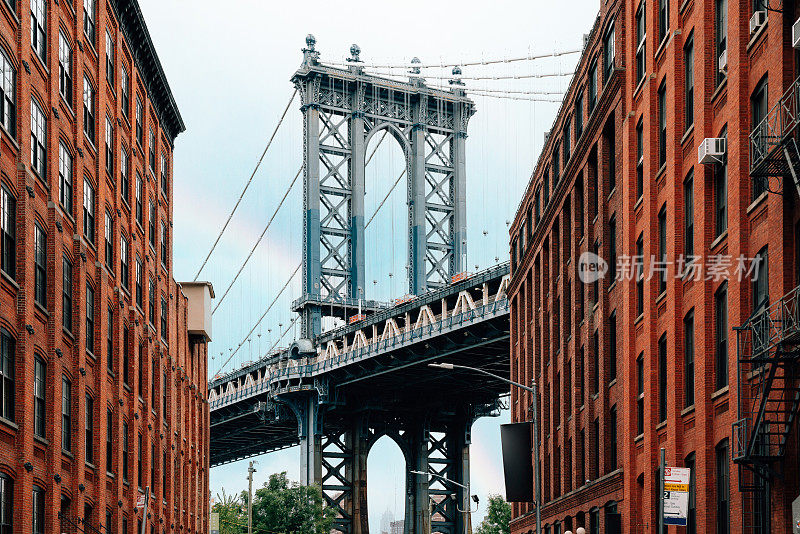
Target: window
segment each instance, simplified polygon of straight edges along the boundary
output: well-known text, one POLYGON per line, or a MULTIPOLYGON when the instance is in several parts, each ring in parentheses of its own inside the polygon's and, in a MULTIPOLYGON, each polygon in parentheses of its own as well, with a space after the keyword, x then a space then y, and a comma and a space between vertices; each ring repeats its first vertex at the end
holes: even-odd
POLYGON ((91 243, 95 243, 95 192, 90 181, 85 176, 84 181, 84 195, 83 225, 84 237, 91 243))
POLYGON ((84 31, 86 36, 90 43, 94 46, 96 37, 95 17, 96 13, 95 6, 95 0, 84 0, 84 31))
MULTIPOLYGON (((727 49, 727 38, 728 4, 727 0, 715 0, 716 8, 715 18, 716 30, 716 55, 715 60, 718 60, 727 49)), ((714 66, 716 74, 716 81, 718 86, 727 76, 718 67, 718 62, 714 61, 714 66)))
POLYGON ((120 153, 120 181, 121 197, 126 204, 130 204, 130 184, 128 168, 128 154, 125 148, 121 146, 120 153))
POLYGON ((769 304, 769 287, 768 264, 768 247, 764 246, 757 254, 753 261, 754 265, 754 271, 752 275, 752 304, 754 312, 760 309, 766 308, 769 304))
POLYGON ((636 361, 637 390, 638 394, 637 399, 637 435, 640 435, 644 433, 644 364, 643 353, 640 353, 636 361))
POLYGON ((578 354, 578 368, 576 369, 578 384, 578 388, 580 399, 580 405, 583 406, 585 402, 584 398, 585 384, 585 349, 584 345, 581 345, 578 354))
POLYGON ((149 217, 148 221, 149 229, 149 240, 151 248, 155 248, 156 238, 156 211, 155 204, 151 199, 149 202, 149 217))
MULTIPOLYGON (((720 236, 724 231, 728 229, 728 162, 726 157, 722 156, 722 163, 718 163, 714 165, 714 212, 715 216, 714 223, 716 230, 716 235, 720 236)), ((727 137, 727 133, 724 129, 721 137, 727 137)))
POLYGON ((73 214, 73 159, 71 154, 62 141, 59 141, 59 201, 67 213, 73 214))
POLYGON ((162 378, 161 386, 162 398, 162 414, 166 422, 168 407, 167 382, 167 375, 164 371, 162 378))
POLYGON ((151 399, 151 407, 154 412, 157 407, 158 381, 158 372, 155 363, 153 363, 151 371, 151 382, 150 387, 151 399))
POLYGON ((31 151, 30 160, 32 169, 42 178, 46 178, 45 172, 46 168, 46 119, 44 113, 37 102, 35 98, 31 98, 31 151))
POLYGON ((694 207, 693 184, 693 170, 690 170, 683 184, 684 194, 684 253, 686 261, 689 261, 689 257, 694 255, 694 207))
POLYGON ((167 257, 168 245, 168 234, 166 225, 162 220, 161 225, 161 260, 162 266, 167 267, 168 263, 167 257))
POLYGON ((10 421, 15 421, 15 351, 15 340, 7 330, 0 328, 0 417, 10 421))
POLYGON ((694 319, 694 311, 692 310, 686 316, 683 321, 684 337, 684 368, 683 372, 684 390, 684 407, 688 407, 694 405, 695 400, 694 353, 695 348, 694 319))
POLYGON ((142 399, 143 392, 144 378, 144 371, 146 366, 145 361, 144 352, 144 346, 140 341, 139 348, 139 358, 137 367, 138 373, 137 390, 139 399, 142 399))
POLYGON ((143 444, 142 435, 139 433, 137 437, 138 438, 137 447, 137 483, 139 488, 142 489, 142 448, 143 444))
POLYGON ((603 52, 604 54, 604 82, 608 81, 613 73, 615 66, 615 24, 613 20, 609 25, 604 38, 603 52))
POLYGON ((716 477, 716 534, 730 534, 730 529, 729 500, 730 496, 729 479, 728 442, 726 438, 718 444, 715 451, 716 477))
POLYGON ((636 284, 636 308, 637 316, 642 315, 644 311, 644 270, 643 261, 644 257, 643 248, 643 234, 640 234, 636 242, 635 274, 636 284))
POLYGON ((16 71, 11 61, 3 50, 0 50, 0 120, 7 133, 11 138, 16 139, 16 71))
POLYGON ((613 117, 608 123, 603 133, 604 134, 605 150, 607 154, 607 183, 606 194, 609 194, 615 190, 616 186, 616 149, 617 141, 615 133, 615 127, 613 117))
POLYGON ((645 8, 646 2, 642 0, 637 11, 635 16, 636 20, 636 36, 637 40, 636 59, 636 78, 637 84, 641 82, 645 76, 646 62, 645 54, 646 48, 646 29, 645 8))
POLYGON ((141 176, 137 170, 136 174, 135 189, 135 214, 137 223, 141 226, 143 225, 143 181, 141 176))
POLYGON ((113 124, 109 116, 106 116, 105 143, 105 167, 108 174, 113 178, 114 168, 113 134, 113 124))
POLYGON ((62 31, 59 31, 59 92, 68 105, 72 108, 73 81, 72 74, 72 51, 69 40, 62 31))
POLYGON ((39 437, 45 438, 46 412, 46 363, 38 354, 34 359, 34 434, 39 437))
POLYGON ((125 421, 123 421, 122 428, 122 478, 124 483, 128 483, 129 473, 129 434, 128 423, 125 421))
MULTIPOLYGON (((752 119, 751 128, 754 130, 761 125, 762 121, 766 118, 768 110, 768 79, 766 74, 758 83, 751 97, 751 115, 752 119)), ((767 190, 767 178, 759 176, 753 178, 752 200, 754 200, 767 190)), ((762 134, 767 133, 762 130, 762 134)))
POLYGON ((685 467, 690 469, 689 485, 688 508, 686 531, 686 534, 697 534, 696 517, 696 474, 695 470, 696 466, 695 457, 695 453, 691 453, 687 457, 684 462, 685 467))
POLYGON ((15 270, 16 264, 16 199, 8 189, 4 186, 0 185, 0 247, 1 251, 0 268, 13 279, 16 274, 15 270))
POLYGON ((14 512, 13 480, 5 474, 0 473, 0 533, 5 534, 13 534, 12 523, 14 512))
POLYGON ((716 342, 715 367, 716 377, 715 384, 717 390, 728 385, 728 317, 727 294, 727 283, 724 281, 715 294, 715 334, 716 342))
POLYGON ((143 306, 143 282, 142 275, 143 267, 141 259, 137 255, 135 267, 135 297, 137 306, 141 309, 143 306))
POLYGON ((46 47, 46 41, 47 23, 46 18, 47 12, 47 8, 45 0, 31 0, 31 45, 34 51, 44 64, 47 62, 46 47))
MULTIPOLYGON (((552 162, 553 176, 553 182, 556 183, 559 181, 560 173, 560 157, 559 159, 560 146, 557 141, 553 150, 552 162)), ((544 179, 545 181, 544 193, 545 199, 544 206, 546 207, 549 197, 549 187, 546 182, 546 180, 548 173, 545 173, 544 179)))
POLYGON ((148 313, 149 321, 151 325, 155 325, 155 285, 152 276, 149 280, 148 297, 148 313))
POLYGON ((167 341, 168 337, 167 326, 168 322, 167 311, 167 302, 166 300, 162 295, 161 300, 161 315, 160 320, 161 334, 162 340, 167 341))
POLYGON ((129 258, 128 243, 125 237, 121 235, 120 244, 120 270, 121 284, 125 289, 129 289, 129 258))
POLYGON ((95 90, 88 78, 84 75, 84 85, 83 98, 84 102, 83 113, 84 124, 83 126, 86 137, 94 146, 95 142, 95 90))
POLYGON ((608 462, 607 473, 617 469, 618 461, 618 443, 617 420, 617 411, 616 404, 610 408, 607 426, 608 424, 608 437, 607 442, 609 446, 608 462))
POLYGON ((136 102, 136 114, 135 118, 136 122, 136 138, 139 145, 143 145, 143 108, 141 100, 137 93, 136 102))
POLYGON ((114 257, 113 250, 114 235, 113 222, 113 217, 109 211, 105 211, 105 225, 104 229, 105 247, 105 262, 108 268, 113 272, 113 261, 114 257))
POLYGON ((666 98, 666 82, 664 79, 658 90, 658 109, 659 131, 658 139, 659 159, 659 167, 666 165, 667 151, 667 121, 666 98))
POLYGON ((123 346, 121 351, 122 355, 122 369, 123 383, 128 386, 130 382, 129 379, 130 357, 130 331, 128 325, 123 325, 123 338, 122 342, 123 346))
POLYGON ((611 271, 610 284, 616 279, 618 273, 617 264, 617 247, 616 224, 616 219, 615 215, 612 215, 608 223, 609 256, 609 267, 611 271))
POLYGON ((114 63, 114 40, 112 36, 108 30, 106 33, 106 74, 108 82, 113 88, 114 84, 114 76, 115 72, 114 63))
POLYGON ((641 117, 638 123, 637 122, 636 131, 637 160, 636 175, 636 190, 637 200, 643 197, 644 170, 643 145, 643 123, 641 117))
POLYGON ((121 104, 123 113, 126 118, 130 118, 130 80, 128 72, 126 67, 123 64, 121 67, 121 104))
POLYGON ((93 435, 94 425, 94 411, 93 398, 88 394, 86 394, 85 417, 85 461, 90 464, 94 463, 93 435))
POLYGON ((62 262, 62 325, 63 329, 69 332, 72 332, 72 285, 73 276, 72 265, 68 258, 64 255, 62 262))
POLYGON ((667 417, 667 343, 666 334, 661 336, 658 342, 658 346, 659 360, 658 364, 659 398, 659 422, 665 421, 667 417))
POLYGON ((685 131, 694 123, 694 62, 693 33, 687 40, 684 46, 684 66, 685 116, 685 131))
POLYGON ((658 214, 659 251, 659 269, 661 269, 660 276, 658 281, 659 295, 665 292, 667 288, 667 234, 666 207, 664 204, 658 214))
POLYGON ((44 513, 45 515, 44 500, 45 494, 44 489, 34 484, 32 488, 32 530, 33 534, 44 534, 44 513))
POLYGON ((61 398, 62 426, 62 434, 61 438, 62 449, 69 452, 71 448, 71 382, 66 376, 62 376, 62 394, 61 398))
MULTIPOLYGON (((600 456, 602 450, 600 446, 600 432, 599 417, 593 420, 591 432, 592 444, 592 450, 595 452, 592 459, 593 463, 592 468, 593 481, 600 477, 600 456)), ((597 533, 597 530, 592 531, 597 533)))
POLYGON ((167 197, 169 189, 168 186, 168 166, 166 154, 161 153, 161 190, 165 197, 167 197))
POLYGON ((113 424, 113 415, 111 409, 107 407, 106 443, 106 471, 110 473, 113 472, 113 451, 112 446, 113 424))
MULTIPOLYGON (((597 277, 592 284, 592 296, 591 298, 593 305, 599 303, 600 299, 600 277, 597 277)), ((600 255, 600 242, 597 238, 592 245, 592 251, 598 258, 600 255)))
POLYGON ((86 350, 91 353, 94 353, 94 340, 95 332, 94 328, 95 324, 94 315, 95 312, 94 307, 94 290, 90 283, 87 280, 86 289, 86 307, 85 305, 86 312, 86 350))
POLYGON ((114 316, 113 307, 109 306, 107 314, 107 368, 109 372, 113 372, 113 362, 114 358, 113 347, 114 321, 114 316))
POLYGON ((589 68, 588 79, 588 114, 591 115, 596 105, 597 99, 597 62, 595 59, 589 68))
POLYGON ((608 381, 611 382, 617 378, 617 321, 616 310, 614 310, 609 317, 608 322, 608 332, 609 346, 608 367, 607 372, 608 374, 608 381))
POLYGON ((598 330, 595 330, 592 336, 591 342, 592 344, 591 348, 592 354, 592 391, 593 395, 597 395, 599 392, 599 384, 600 380, 599 369, 599 335, 598 330))
POLYGON ((47 263, 46 236, 45 232, 38 222, 34 224, 34 268, 35 272, 34 287, 34 301, 43 307, 46 307, 47 303, 46 299, 47 277, 46 271, 47 263))
POLYGON ((571 116, 566 119, 563 129, 562 137, 563 141, 563 163, 565 169, 569 160, 571 147, 570 148, 570 143, 571 123, 572 119, 571 116))
POLYGON ((151 172, 155 175, 156 157, 155 158, 156 151, 155 144, 156 142, 154 133, 152 127, 149 130, 149 163, 151 172))
POLYGON ((668 0, 659 0, 659 43, 663 42, 668 35, 669 31, 669 4, 668 0))

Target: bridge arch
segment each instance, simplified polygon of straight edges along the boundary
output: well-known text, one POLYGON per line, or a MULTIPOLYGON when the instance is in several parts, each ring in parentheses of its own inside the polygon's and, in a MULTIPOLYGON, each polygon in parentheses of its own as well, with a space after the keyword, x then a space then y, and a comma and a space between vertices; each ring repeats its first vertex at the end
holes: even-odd
POLYGON ((370 533, 381 533, 381 520, 385 510, 391 510, 394 520, 403 520, 407 522, 405 505, 407 488, 407 459, 405 453, 397 440, 387 434, 383 434, 372 442, 370 449, 367 455, 367 505, 370 533))

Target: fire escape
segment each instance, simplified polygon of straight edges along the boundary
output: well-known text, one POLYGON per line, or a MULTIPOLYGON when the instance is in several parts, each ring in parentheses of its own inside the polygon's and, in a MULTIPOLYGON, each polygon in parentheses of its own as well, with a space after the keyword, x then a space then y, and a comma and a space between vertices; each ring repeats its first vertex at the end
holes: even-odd
MULTIPOLYGON (((743 525, 745 533, 764 534, 769 530, 769 489, 772 480, 782 477, 781 465, 800 405, 800 287, 796 287, 771 304, 761 307, 741 326, 736 328, 737 336, 739 398, 739 420, 733 424, 732 447, 733 461, 739 465, 739 488, 743 493, 743 525)), ((750 175, 755 180, 768 180, 772 177, 781 178, 783 194, 791 194, 790 180, 800 195, 800 154, 797 142, 797 133, 800 122, 800 78, 797 78, 750 136, 750 175)))

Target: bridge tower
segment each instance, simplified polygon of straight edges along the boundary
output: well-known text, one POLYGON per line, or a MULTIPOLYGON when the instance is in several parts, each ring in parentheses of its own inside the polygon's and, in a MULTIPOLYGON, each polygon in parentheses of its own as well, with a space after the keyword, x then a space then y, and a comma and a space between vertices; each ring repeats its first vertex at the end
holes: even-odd
POLYGON ((465 142, 468 120, 474 112, 474 104, 457 85, 451 90, 430 88, 416 72, 405 82, 366 74, 360 65, 358 45, 352 45, 349 68, 333 68, 320 63, 313 35, 308 35, 303 53, 303 63, 291 78, 301 97, 304 126, 303 152, 304 166, 304 205, 303 294, 293 305, 293 311, 300 313, 302 338, 313 339, 320 334, 322 315, 346 319, 364 298, 361 309, 377 308, 377 303, 366 300, 364 222, 366 146, 375 133, 385 129, 398 141, 405 155, 408 189, 408 226, 409 292, 418 295, 449 283, 451 276, 466 269, 465 142))

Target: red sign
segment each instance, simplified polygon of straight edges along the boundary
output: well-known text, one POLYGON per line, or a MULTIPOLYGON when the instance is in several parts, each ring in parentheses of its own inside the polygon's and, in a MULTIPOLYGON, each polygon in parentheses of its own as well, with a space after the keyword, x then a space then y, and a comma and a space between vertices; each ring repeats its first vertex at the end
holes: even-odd
POLYGON ((146 503, 146 496, 144 495, 140 495, 137 500, 136 508, 141 508, 145 508, 144 507, 146 503))
POLYGON ((463 271, 452 276, 451 279, 451 283, 456 283, 464 280, 468 277, 469 273, 467 271, 463 271))
POLYGON ((367 318, 365 314, 356 314, 358 315, 351 316, 349 319, 349 324, 353 324, 363 320, 367 318))

